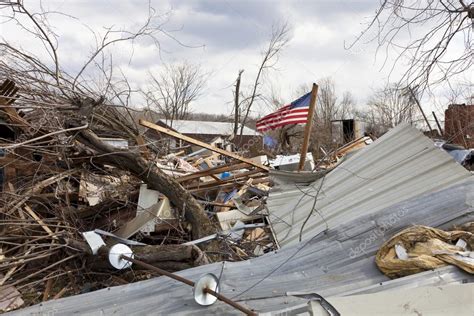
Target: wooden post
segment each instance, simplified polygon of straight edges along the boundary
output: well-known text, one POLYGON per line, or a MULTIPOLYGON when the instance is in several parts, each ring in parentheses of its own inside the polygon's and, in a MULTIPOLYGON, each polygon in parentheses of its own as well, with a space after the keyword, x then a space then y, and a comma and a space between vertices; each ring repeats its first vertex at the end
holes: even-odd
MULTIPOLYGON (((457 123, 459 131, 453 136, 460 135, 462 137, 463 145, 465 148, 469 148, 466 141, 465 136, 464 130, 462 126, 461 122, 458 117, 458 119, 455 122, 457 123)), ((454 141, 452 138, 451 141, 454 141)))
POLYGON ((419 109, 422 114, 427 125, 429 129, 431 134, 430 137, 434 136, 433 135, 433 131, 429 122, 422 108, 420 103, 411 87, 408 88, 419 109))
POLYGON ((440 134, 440 136, 443 136, 443 131, 440 124, 434 111, 432 111, 432 114, 435 120, 439 130, 440 134))
POLYGON ((304 137, 301 154, 299 164, 298 171, 304 170, 303 169, 305 164, 306 156, 309 145, 310 135, 311 133, 313 120, 316 101, 318 89, 318 85, 314 83, 313 83, 312 87, 311 96, 308 114, 308 120, 306 124, 305 132, 304 137))
POLYGON ((234 117, 234 129, 233 134, 234 132, 234 137, 237 138, 239 123, 239 117, 240 119, 239 110, 239 100, 240 88, 241 76, 244 70, 239 70, 239 72, 236 83, 235 97, 234 100, 234 112, 235 110, 234 117))

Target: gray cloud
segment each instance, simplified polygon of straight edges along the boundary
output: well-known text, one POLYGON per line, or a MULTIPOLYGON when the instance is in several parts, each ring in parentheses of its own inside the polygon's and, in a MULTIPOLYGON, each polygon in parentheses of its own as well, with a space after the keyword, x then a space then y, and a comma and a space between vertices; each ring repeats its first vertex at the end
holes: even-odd
MULTIPOLYGON (((388 76, 389 69, 380 70, 380 63, 374 63, 374 45, 360 45, 349 51, 344 48, 344 41, 349 42, 357 35, 378 6, 378 2, 370 0, 350 1, 265 1, 209 0, 205 1, 191 0, 171 0, 167 1, 152 1, 152 5, 162 17, 156 23, 168 22, 161 26, 184 45, 163 34, 159 34, 161 53, 150 39, 137 40, 133 44, 121 44, 112 46, 105 54, 113 56, 114 64, 128 75, 132 85, 139 87, 146 85, 148 71, 159 71, 162 63, 182 61, 199 64, 211 74, 203 97, 194 104, 193 108, 200 111, 225 113, 231 111, 232 92, 231 87, 239 69, 244 69, 243 88, 251 84, 260 59, 261 49, 266 45, 274 23, 286 21, 293 27, 292 33, 293 37, 288 46, 283 52, 278 64, 278 71, 268 73, 263 88, 268 92, 270 84, 280 93, 282 98, 292 100, 297 87, 327 76, 332 76, 340 90, 351 90, 362 103, 371 92, 371 88, 383 85, 388 76)), ((75 16, 78 20, 52 14, 50 22, 60 39, 60 58, 64 69, 73 73, 78 71, 95 45, 95 40, 84 24, 103 35, 104 26, 114 26, 118 29, 136 29, 147 16, 147 0, 120 1, 104 0, 84 0, 80 1, 50 1, 42 3, 46 9, 63 12, 75 16)), ((26 36, 13 25, 1 26, 6 38, 34 51, 44 58, 48 58, 43 49, 37 42, 26 40, 26 36)))

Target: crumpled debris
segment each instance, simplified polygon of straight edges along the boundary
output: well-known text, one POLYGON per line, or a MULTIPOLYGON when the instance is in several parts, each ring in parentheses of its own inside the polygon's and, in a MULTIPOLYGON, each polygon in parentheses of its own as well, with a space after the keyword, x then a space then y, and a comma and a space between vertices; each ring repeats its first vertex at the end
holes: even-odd
POLYGON ((375 260, 378 267, 384 274, 391 278, 401 277, 441 267, 450 264, 457 266, 465 271, 474 275, 474 252, 472 251, 474 244, 474 235, 470 232, 461 230, 447 231, 424 226, 413 226, 399 233, 383 244, 377 253, 375 260), (406 252, 406 255, 402 256, 398 254, 406 252))

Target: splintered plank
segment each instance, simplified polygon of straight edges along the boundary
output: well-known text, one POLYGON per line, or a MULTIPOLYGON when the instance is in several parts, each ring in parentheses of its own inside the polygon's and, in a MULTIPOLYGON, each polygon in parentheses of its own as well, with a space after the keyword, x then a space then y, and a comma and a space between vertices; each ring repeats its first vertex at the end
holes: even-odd
POLYGON ((210 176, 218 173, 222 173, 227 171, 231 171, 243 169, 247 167, 248 169, 248 164, 246 163, 240 163, 236 164, 228 164, 207 169, 203 170, 187 175, 180 177, 176 179, 180 183, 196 179, 203 177, 210 176))
POLYGON ((232 152, 227 151, 216 147, 206 143, 184 135, 180 133, 171 130, 157 125, 142 119, 139 121, 140 125, 153 129, 157 131, 176 138, 184 141, 207 149, 220 154, 224 156, 230 157, 258 168, 266 171, 270 168, 259 163, 255 162, 250 159, 243 157, 232 152))
POLYGON ((58 238, 54 233, 39 216, 27 205, 25 205, 24 208, 28 213, 43 229, 46 232, 54 239, 58 239, 58 238))
MULTIPOLYGON (((204 186, 197 188, 187 190, 191 193, 198 193, 204 191, 209 191, 221 189, 227 189, 236 186, 244 185, 245 181, 235 180, 234 181, 217 185, 208 186, 204 186)), ((252 178, 253 180, 252 184, 266 183, 270 181, 266 175, 262 175, 264 176, 260 176, 252 178)))
POLYGON ((212 186, 221 184, 225 183, 234 182, 236 179, 247 178, 254 175, 261 173, 261 170, 253 170, 241 173, 230 176, 227 178, 223 179, 219 179, 215 181, 204 182, 202 183, 197 183, 186 186, 186 189, 192 189, 202 187, 212 187, 212 186))

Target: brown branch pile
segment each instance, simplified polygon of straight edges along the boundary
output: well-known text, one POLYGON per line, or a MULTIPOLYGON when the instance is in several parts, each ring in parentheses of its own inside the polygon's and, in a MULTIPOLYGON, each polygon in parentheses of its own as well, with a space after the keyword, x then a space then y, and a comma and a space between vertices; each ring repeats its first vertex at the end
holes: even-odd
MULTIPOLYGON (((132 90, 125 77, 118 80, 113 73, 113 64, 107 65, 104 49, 118 42, 147 37, 157 43, 156 34, 172 35, 155 26, 153 12, 150 7, 150 16, 136 32, 120 31, 109 29, 78 73, 69 75, 63 68, 57 51, 58 39, 47 23, 25 7, 22 1, 12 1, 0 6, 13 21, 35 36, 47 53, 43 59, 7 43, 0 43, 0 301, 0 312, 53 299, 135 281, 150 277, 153 273, 132 269, 117 271, 111 268, 104 257, 92 255, 82 233, 98 229, 114 234, 139 216, 139 211, 151 213, 150 209, 157 209, 158 202, 149 208, 139 208, 140 186, 160 192, 160 201, 169 200, 172 218, 153 222, 153 233, 134 231, 127 239, 142 242, 147 246, 132 246, 136 258, 171 271, 175 271, 207 263, 211 260, 243 260, 272 249, 273 245, 268 228, 259 227, 240 231, 234 239, 229 232, 219 234, 235 225, 235 219, 221 220, 213 216, 217 212, 235 211, 238 206, 228 199, 229 194, 236 193, 244 199, 240 206, 259 211, 269 182, 267 173, 250 165, 226 161, 214 155, 194 156, 187 160, 179 154, 167 155, 168 140, 150 137, 137 125, 134 110, 129 106, 132 90), (185 243, 217 233, 216 241, 194 244, 185 243), (217 176, 223 163, 233 176, 222 180, 217 176), (199 167, 203 160, 216 172, 205 176, 199 174, 205 170, 199 167), (90 68, 101 74, 102 80, 90 80, 90 68), (253 186, 256 192, 245 192, 253 186), (23 25, 25 17, 30 26, 23 25)), ((264 226, 263 215, 242 216, 246 222, 264 226)), ((118 241, 104 236, 108 247, 118 241)))
MULTIPOLYGON (((255 179, 255 184, 267 182, 266 174, 248 166, 230 169, 242 169, 242 173, 229 180, 213 180, 203 186, 198 178, 182 181, 178 178, 200 170, 195 167, 186 170, 187 163, 174 155, 165 156, 158 150, 160 141, 149 139, 139 131, 124 109, 107 103, 103 97, 87 97, 55 83, 40 80, 41 72, 36 71, 31 78, 26 71, 18 71, 4 64, 0 69, 0 75, 8 76, 0 87, 0 117, 2 129, 0 167, 2 171, 3 192, 1 196, 0 271, 0 302, 9 303, 8 309, 45 300, 139 280, 152 276, 149 272, 128 270, 120 272, 111 269, 105 258, 93 256, 81 233, 97 229, 114 232, 136 217, 140 182, 169 198, 176 219, 162 226, 152 235, 134 234, 133 238, 150 246, 133 248, 139 258, 171 271, 179 270, 210 262, 207 258, 234 260, 242 260, 254 256, 254 247, 267 245, 270 241, 263 229, 247 231, 241 242, 236 243, 222 236, 218 241, 199 245, 205 252, 196 246, 182 244, 222 231, 207 211, 222 207, 228 211, 232 205, 221 200, 223 193, 249 186, 248 179, 255 179), (114 145, 114 141, 127 143, 122 147, 114 145), (167 167, 176 170, 165 174, 167 167), (156 146, 146 146, 151 141, 156 146)), ((193 157, 197 165, 202 157, 193 157)))
MULTIPOLYGON (((102 274, 100 264, 96 270, 86 255, 89 251, 80 232, 96 229, 111 231, 135 217, 137 206, 139 182, 143 180, 166 194, 183 212, 187 221, 179 221, 174 229, 167 231, 164 238, 156 237, 156 243, 167 242, 175 245, 193 238, 198 238, 214 232, 203 209, 186 190, 142 157, 136 142, 132 137, 139 134, 116 107, 105 105, 100 97, 97 102, 90 98, 65 97, 56 86, 29 77, 26 72, 10 72, 10 79, 5 80, 1 87, 0 112, 2 123, 2 156, 1 160, 3 187, 1 198, 1 235, 0 262, 1 284, 13 286, 20 292, 27 303, 36 302, 49 298, 78 293, 83 290, 83 284, 89 283, 92 289, 137 280, 136 276, 124 279, 117 283, 112 272, 102 274), (129 150, 119 149, 105 143, 98 137, 131 139, 129 150), (189 231, 183 226, 184 222, 190 223, 192 227, 189 231), (15 84, 19 80, 22 84, 21 89, 15 84)), ((176 253, 186 253, 185 248, 194 249, 187 257, 183 255, 173 267, 167 259, 161 256, 165 266, 172 271, 202 263, 193 261, 201 253, 197 247, 176 247, 176 253)))

